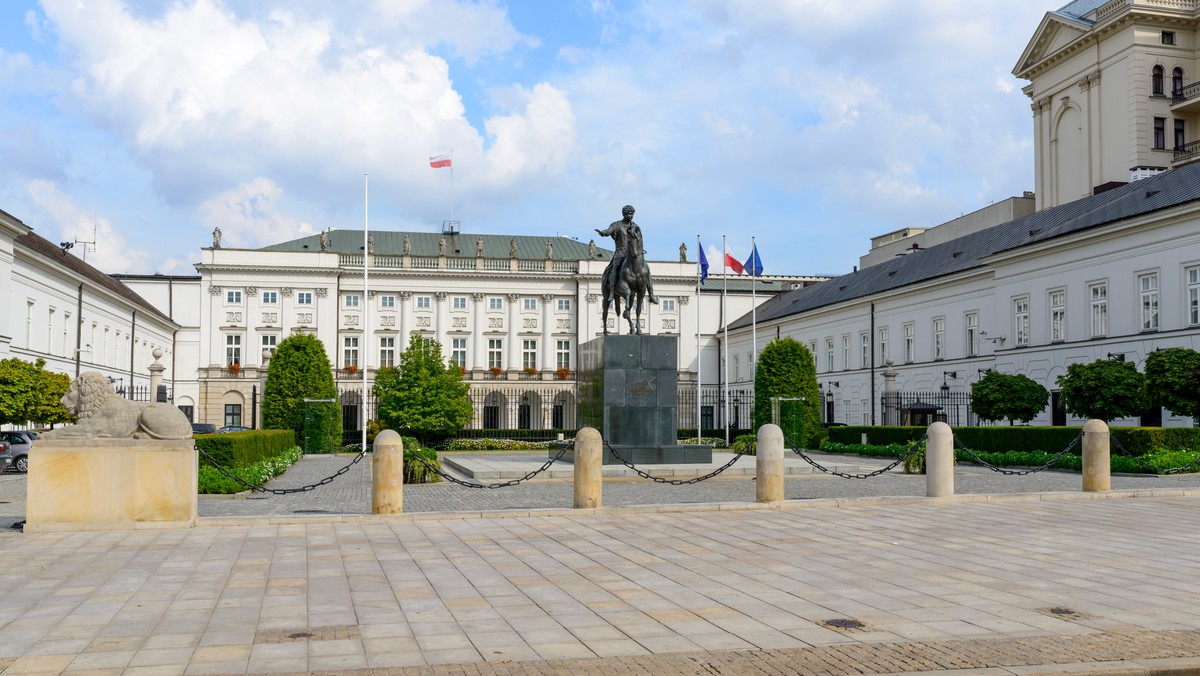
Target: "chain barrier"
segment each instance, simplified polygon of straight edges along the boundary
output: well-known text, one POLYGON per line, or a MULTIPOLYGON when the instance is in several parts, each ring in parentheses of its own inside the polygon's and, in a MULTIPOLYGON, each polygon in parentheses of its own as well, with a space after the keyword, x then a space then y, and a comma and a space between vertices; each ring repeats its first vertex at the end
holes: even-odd
POLYGON ((1112 444, 1116 446, 1121 455, 1128 457, 1138 466, 1159 475, 1170 475, 1186 473, 1193 469, 1200 466, 1200 457, 1190 463, 1181 467, 1164 469, 1151 465, 1141 460, 1138 456, 1133 454, 1125 448, 1120 442, 1117 436, 1110 433, 1110 440, 1112 444))
POLYGON ((668 479, 651 475, 637 467, 623 458, 606 440, 604 444, 615 458, 642 478, 650 480, 656 483, 674 485, 692 485, 714 477, 725 471, 747 452, 746 450, 737 452, 726 464, 705 475, 688 479, 668 479))
POLYGON ((795 448, 790 449, 819 471, 830 475, 848 479, 868 479, 890 471, 901 464, 926 441, 927 435, 923 435, 920 439, 916 441, 899 457, 893 462, 886 466, 868 473, 851 474, 830 470, 804 453, 801 449, 795 448))
POLYGON ((1066 447, 1041 466, 1023 470, 1014 470, 1002 468, 989 463, 963 444, 955 436, 954 441, 956 448, 963 451, 976 463, 1003 475, 1010 476, 1022 476, 1050 469, 1057 461, 1073 450, 1075 446, 1079 444, 1083 434, 1082 430, 1066 447))
POLYGON ((517 485, 545 471, 555 462, 561 459, 571 445, 564 445, 554 457, 549 459, 538 469, 530 472, 521 478, 493 484, 484 484, 465 481, 449 474, 440 468, 419 457, 415 459, 425 465, 428 470, 448 481, 469 488, 497 489, 517 485))
POLYGON ((345 466, 341 468, 335 473, 315 483, 296 488, 274 489, 265 488, 263 484, 255 485, 235 475, 222 466, 211 456, 198 446, 194 447, 208 462, 212 466, 225 476, 244 486, 254 492, 269 493, 275 495, 282 495, 312 491, 316 488, 330 483, 338 477, 348 472, 352 466, 361 461, 367 452, 365 446, 361 452, 345 466))

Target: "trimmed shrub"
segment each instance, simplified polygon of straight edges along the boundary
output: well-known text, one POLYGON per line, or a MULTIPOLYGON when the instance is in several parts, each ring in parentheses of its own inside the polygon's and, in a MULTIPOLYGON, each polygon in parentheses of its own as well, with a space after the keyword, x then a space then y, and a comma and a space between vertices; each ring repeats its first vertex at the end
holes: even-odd
POLYGON ((734 453, 743 453, 747 455, 756 455, 756 448, 757 436, 752 434, 740 435, 732 441, 730 448, 734 453))
MULTIPOLYGON (((226 468, 244 468, 265 460, 281 455, 296 446, 295 436, 293 430, 253 430, 242 432, 194 436, 195 445, 206 452, 218 464, 226 468)), ((209 463, 204 457, 200 456, 201 466, 209 463)))
POLYGON ((432 468, 440 470, 441 466, 436 450, 419 448, 415 445, 410 449, 406 444, 404 449, 403 476, 403 483, 409 484, 428 483, 434 483, 442 481, 441 477, 432 468))
MULTIPOLYGON (((282 473, 303 456, 300 447, 294 446, 277 455, 260 460, 245 466, 233 466, 224 468, 250 485, 257 486, 282 473)), ((216 468, 205 463, 202 458, 198 470, 198 494, 231 494, 249 490, 245 485, 227 476, 216 468)))

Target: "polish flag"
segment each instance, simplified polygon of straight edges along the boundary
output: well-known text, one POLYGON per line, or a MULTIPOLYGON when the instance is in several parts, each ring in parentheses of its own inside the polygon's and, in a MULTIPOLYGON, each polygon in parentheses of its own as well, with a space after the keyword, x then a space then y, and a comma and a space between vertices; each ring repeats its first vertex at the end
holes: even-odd
POLYGON ((452 167, 452 162, 451 157, 443 154, 444 155, 431 156, 429 160, 431 168, 437 168, 452 167))
POLYGON ((742 275, 744 270, 743 264, 731 252, 727 244, 725 246, 725 265, 727 269, 731 269, 738 275, 742 275))

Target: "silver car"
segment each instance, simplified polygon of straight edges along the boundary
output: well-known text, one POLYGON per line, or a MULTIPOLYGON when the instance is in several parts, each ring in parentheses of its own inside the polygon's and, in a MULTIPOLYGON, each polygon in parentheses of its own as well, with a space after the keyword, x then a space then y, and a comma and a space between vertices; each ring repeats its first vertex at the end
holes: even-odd
POLYGON ((21 473, 26 473, 28 469, 28 460, 29 450, 38 437, 37 433, 28 431, 5 431, 0 433, 0 439, 9 447, 8 452, 11 457, 11 466, 21 473))

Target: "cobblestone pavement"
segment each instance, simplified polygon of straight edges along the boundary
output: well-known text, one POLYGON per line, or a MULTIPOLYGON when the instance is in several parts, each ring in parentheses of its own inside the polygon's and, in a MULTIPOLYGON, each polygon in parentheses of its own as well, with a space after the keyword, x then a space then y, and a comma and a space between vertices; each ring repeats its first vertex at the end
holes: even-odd
MULTIPOLYGON (((754 502, 753 480, 719 478, 688 486, 661 485, 638 479, 605 480, 604 503, 621 511, 462 515, 466 512, 569 507, 570 480, 534 481, 501 490, 472 489, 445 483, 405 487, 405 511, 427 516, 370 517, 370 462, 363 461, 328 486, 301 494, 201 499, 200 509, 210 526, 196 529, 23 534, 6 526, 24 516, 24 476, 0 475, 0 645, 0 673, 180 674, 281 673, 396 674, 765 674, 946 673, 975 676, 1064 673, 1113 674, 1200 674, 1200 539, 1200 495, 1145 491, 1137 499, 1088 499, 1075 472, 1046 472, 1015 478, 964 464, 955 468, 958 495, 1020 493, 1002 502, 879 502, 878 496, 924 496, 926 479, 893 472, 862 481, 817 475, 786 480, 790 508, 665 512, 645 505, 754 502), (1062 499, 1039 501, 1036 493, 1063 492, 1062 499), (295 523, 270 523, 261 517, 285 517, 295 523), (869 498, 835 503, 817 498, 869 498)), ((270 485, 285 488, 318 481, 354 458, 308 456, 270 485)), ((1113 476, 1113 490, 1200 487, 1200 477, 1113 476)), ((844 456, 817 456, 820 461, 847 462, 844 456)))
POLYGON ((651 512, 641 510, 520 517, 392 519, 366 516, 357 522, 329 523, 312 516, 298 523, 269 524, 261 520, 191 529, 0 534, 0 670, 7 674, 51 673, 202 674, 292 673, 401 674, 811 674, 889 673, 1028 674, 1056 673, 1200 673, 1200 539, 1200 495, 1119 499, 901 504, 847 503, 835 506, 768 510, 651 512))

